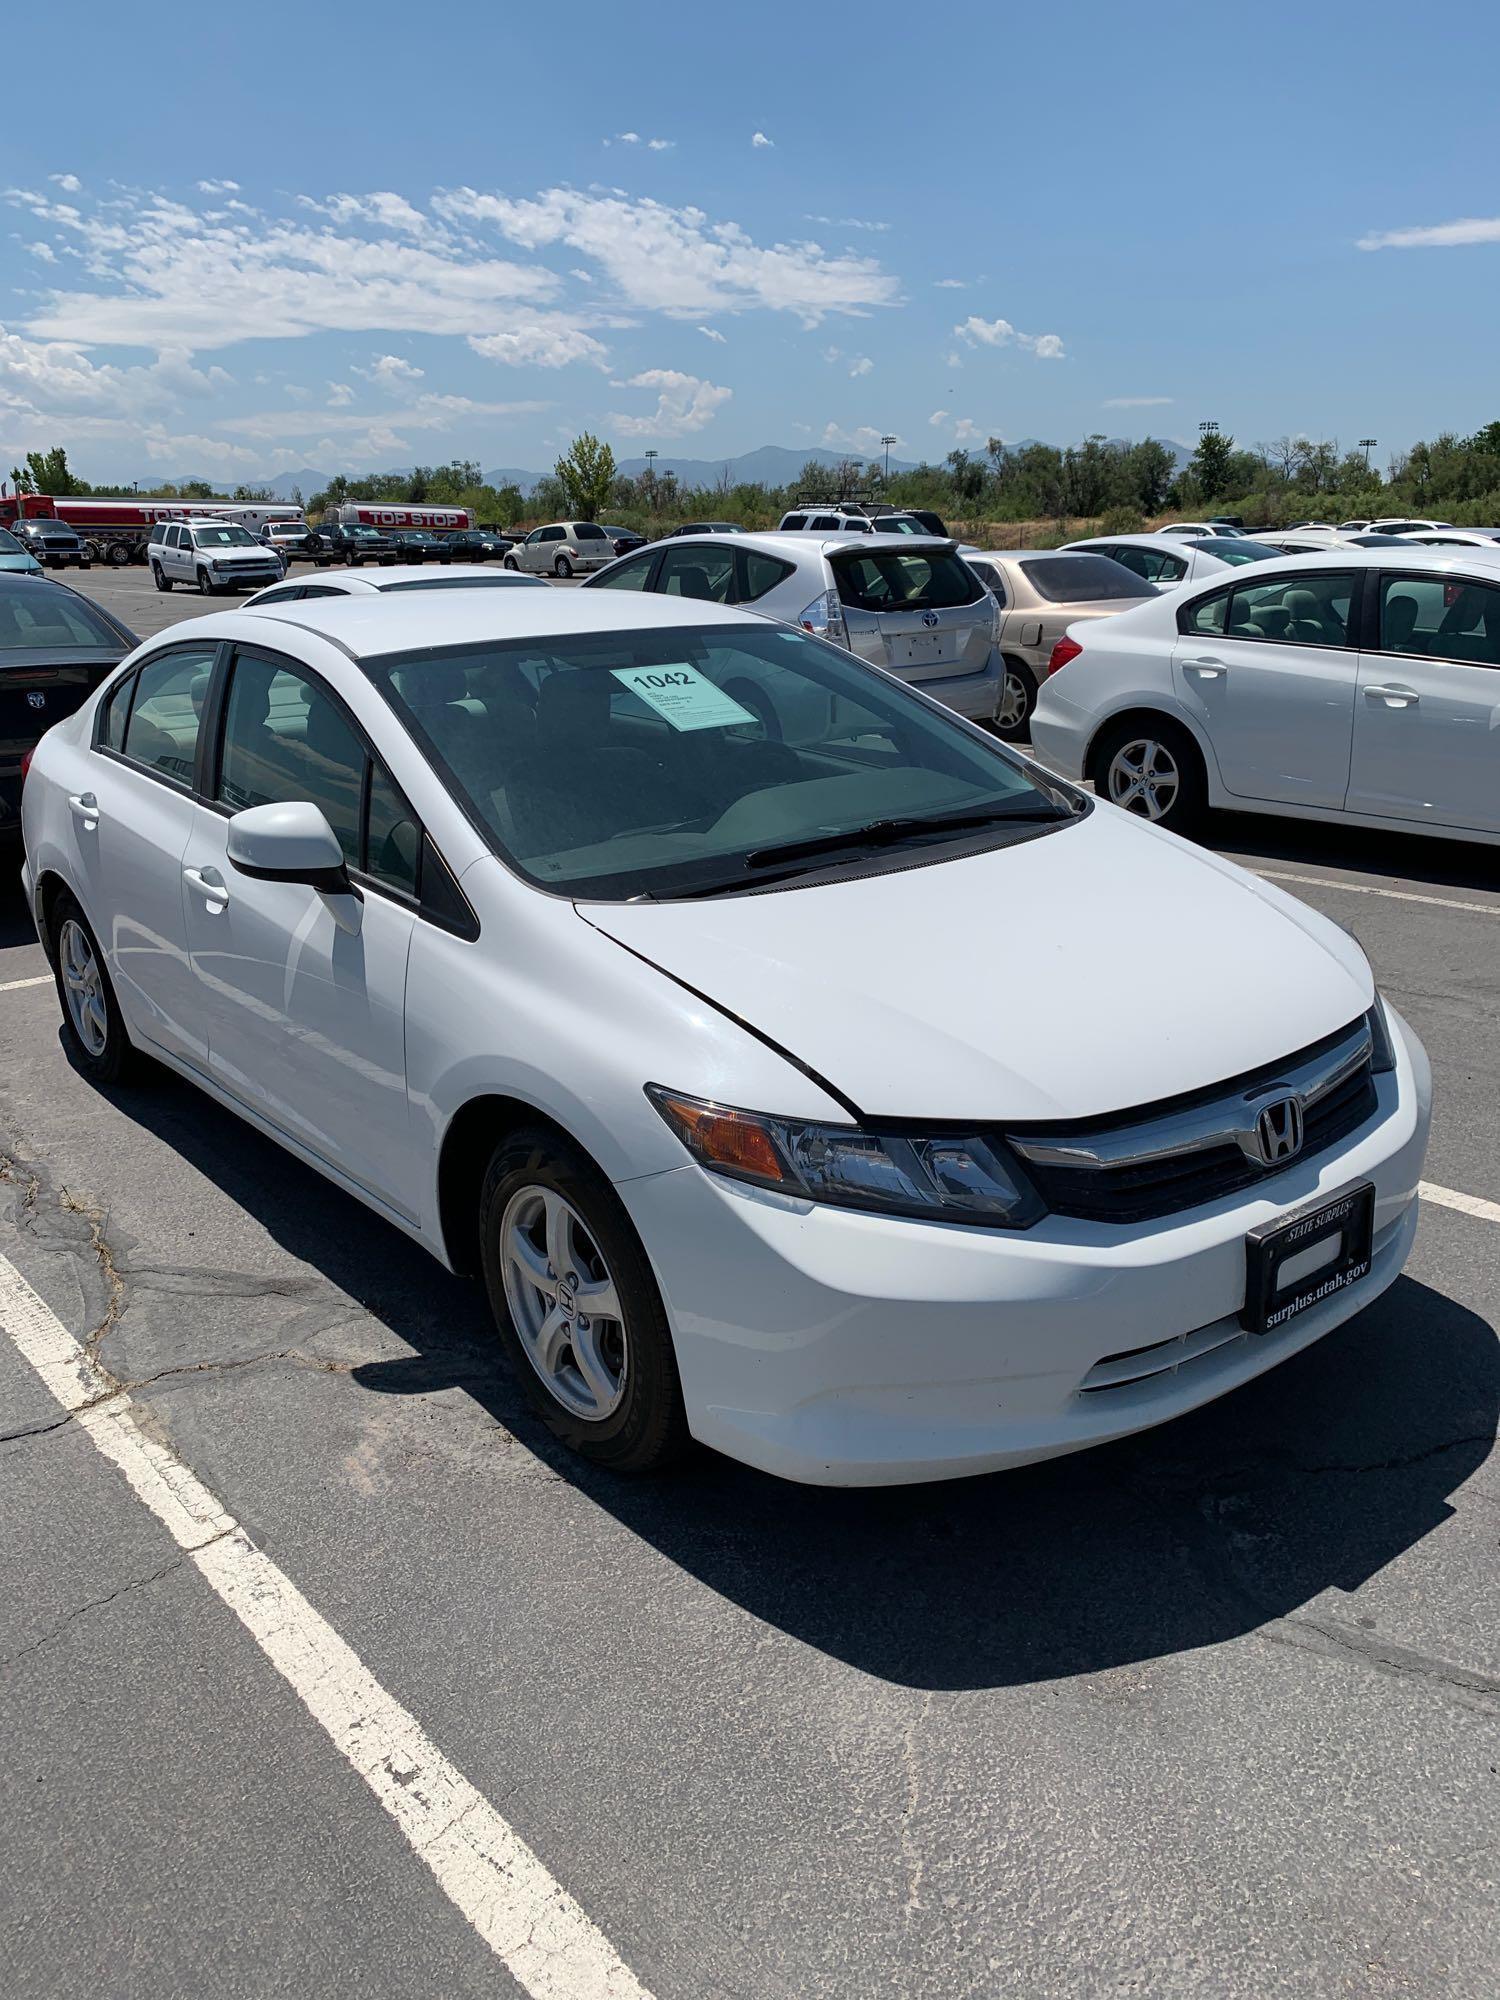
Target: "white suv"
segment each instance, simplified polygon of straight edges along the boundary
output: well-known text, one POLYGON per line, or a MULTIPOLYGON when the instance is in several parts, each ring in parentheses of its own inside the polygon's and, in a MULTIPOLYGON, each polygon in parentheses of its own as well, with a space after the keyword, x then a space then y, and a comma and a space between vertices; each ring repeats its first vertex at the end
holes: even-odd
POLYGON ((195 586, 203 595, 222 589, 257 588, 281 579, 286 569, 279 554, 261 544, 238 524, 209 520, 155 523, 146 551, 156 589, 169 592, 178 581, 195 586))
POLYGON ((804 532, 842 534, 894 534, 924 536, 930 531, 912 515, 896 509, 883 512, 835 504, 827 506, 802 506, 782 516, 778 532, 804 532))
POLYGON ((507 569, 549 574, 565 579, 577 572, 599 570, 615 559, 614 544, 602 527, 590 522, 561 522, 539 527, 504 555, 503 566, 507 569))
POLYGON ((993 721, 1003 686, 999 605, 948 539, 867 534, 825 537, 795 532, 674 538, 621 559, 584 587, 642 591, 737 605, 831 640, 906 681, 971 720, 993 721))

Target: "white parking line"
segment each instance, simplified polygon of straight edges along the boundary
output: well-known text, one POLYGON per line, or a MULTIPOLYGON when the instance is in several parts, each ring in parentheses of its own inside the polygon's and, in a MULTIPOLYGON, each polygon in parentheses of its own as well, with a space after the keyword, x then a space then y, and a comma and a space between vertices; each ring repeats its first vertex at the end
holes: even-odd
POLYGON ((271 1560, 258 1549, 213 1495, 173 1453, 140 1430, 129 1394, 118 1390, 7 1259, 0 1255, 0 1324, 54 1396, 175 1539, 390 1815, 444 1892, 528 1994, 539 2000, 651 2000, 647 1992, 588 1916, 496 1810, 460 1773, 271 1560))
POLYGON ((1343 879, 1310 877, 1297 873, 1250 867, 1248 863, 1241 862, 1247 871, 1272 881, 1343 891, 1349 893, 1417 903, 1500 918, 1500 903, 1484 904, 1351 882, 1343 879))
POLYGON ((1500 1225, 1500 1203, 1473 1196, 1435 1184, 1420 1182, 1418 1188, 1419 1197, 1468 1215, 1500 1225))
POLYGON ((51 973, 0 983, 0 992, 5 992, 43 985, 50 985, 54 983, 51 973))

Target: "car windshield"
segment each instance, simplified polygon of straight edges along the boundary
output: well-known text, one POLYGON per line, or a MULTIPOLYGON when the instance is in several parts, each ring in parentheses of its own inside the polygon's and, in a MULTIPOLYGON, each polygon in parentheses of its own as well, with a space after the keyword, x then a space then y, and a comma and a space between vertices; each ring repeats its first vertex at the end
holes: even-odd
POLYGON ((1143 587, 1143 579, 1111 558, 1101 555, 1080 553, 1034 558, 1018 565, 1038 594, 1048 601, 1058 603, 1078 603, 1117 599, 1138 599, 1151 593, 1143 587))
POLYGON ((0 652, 37 648, 107 650, 118 657, 136 642, 113 625, 88 600, 53 583, 14 576, 6 580, 15 587, 0 592, 0 652))
POLYGON ((511 641, 367 660, 364 667, 512 866, 540 887, 590 900, 679 897, 761 886, 780 877, 870 862, 875 846, 920 847, 935 840, 999 841, 1073 818, 1074 804, 985 738, 845 652, 806 635, 773 627, 708 626, 511 641))
POLYGON ((33 531, 42 539, 69 542, 77 539, 75 532, 64 523, 49 523, 37 524, 33 531))
POLYGON ((1233 539, 1205 538, 1197 545, 1229 564, 1242 564, 1271 559, 1281 555, 1281 551, 1246 537, 1238 537, 1233 539))
POLYGON ((236 525, 197 527, 192 531, 195 545, 202 548, 244 546, 255 546, 254 538, 243 528, 236 525))
POLYGON ((842 602, 865 611, 888 612, 951 608, 977 602, 984 589, 967 565, 952 551, 907 552, 890 550, 849 553, 835 557, 832 564, 842 602))

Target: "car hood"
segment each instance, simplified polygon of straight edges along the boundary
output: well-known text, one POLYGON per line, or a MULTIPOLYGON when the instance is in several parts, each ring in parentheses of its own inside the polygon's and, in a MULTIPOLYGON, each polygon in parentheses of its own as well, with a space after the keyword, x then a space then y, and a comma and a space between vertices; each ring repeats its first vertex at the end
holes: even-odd
POLYGON ((1098 806, 1081 822, 983 854, 848 881, 700 902, 579 905, 587 922, 778 1045, 870 1117, 1016 1120, 1094 1117, 1207 1086, 1280 1059, 1351 1022, 1371 1005, 1374 985, 1361 947, 1340 928, 1253 875, 1111 808, 1098 806))

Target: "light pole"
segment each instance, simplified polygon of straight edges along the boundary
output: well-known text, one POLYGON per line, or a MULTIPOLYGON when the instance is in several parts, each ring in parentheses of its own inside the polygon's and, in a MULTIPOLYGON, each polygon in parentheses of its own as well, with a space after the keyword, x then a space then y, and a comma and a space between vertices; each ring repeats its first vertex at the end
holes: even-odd
POLYGON ((648 448, 644 455, 647 462, 647 476, 649 488, 649 499, 652 512, 656 512, 656 493, 654 463, 659 454, 656 448, 648 448))
POLYGON ((1198 428, 1200 435, 1217 435, 1220 429, 1219 422, 1212 420, 1206 420, 1199 423, 1198 428))
POLYGON ((1365 471, 1368 476, 1370 470, 1369 455, 1371 449, 1376 446, 1379 440, 1373 438, 1363 438, 1358 441, 1364 455, 1365 471))
POLYGON ((889 458, 890 446, 898 440, 896 434, 882 434, 881 442, 885 450, 884 476, 887 486, 889 481, 889 458))

